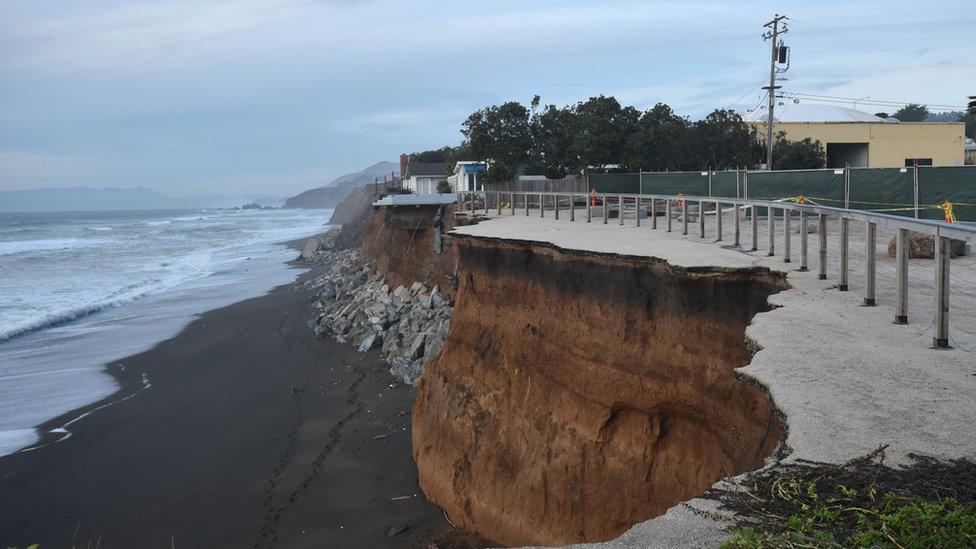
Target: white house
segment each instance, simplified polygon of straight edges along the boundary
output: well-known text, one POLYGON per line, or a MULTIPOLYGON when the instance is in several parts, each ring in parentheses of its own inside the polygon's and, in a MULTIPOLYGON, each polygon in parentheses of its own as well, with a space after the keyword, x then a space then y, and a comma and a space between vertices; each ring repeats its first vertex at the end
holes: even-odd
POLYGON ((411 162, 407 154, 401 156, 401 164, 402 184, 403 188, 413 192, 415 194, 434 194, 438 193, 437 187, 439 182, 448 180, 448 176, 446 172, 446 164, 442 162, 431 163, 411 162))
POLYGON ((479 174, 486 171, 486 167, 485 163, 477 161, 460 161, 456 163, 454 173, 448 179, 452 189, 454 192, 475 191, 484 189, 483 182, 479 181, 479 174))

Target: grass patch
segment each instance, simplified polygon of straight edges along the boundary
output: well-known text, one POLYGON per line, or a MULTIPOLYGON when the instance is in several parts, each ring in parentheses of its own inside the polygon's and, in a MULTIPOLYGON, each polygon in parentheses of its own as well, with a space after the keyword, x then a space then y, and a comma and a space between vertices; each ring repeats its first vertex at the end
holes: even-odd
POLYGON ((963 548, 976 546, 976 464, 966 460, 941 461, 916 455, 910 455, 912 464, 896 468, 884 466, 884 446, 874 452, 841 465, 802 461, 779 465, 750 475, 734 490, 711 490, 703 496, 718 500, 721 509, 735 512, 738 523, 733 535, 722 547, 730 549, 854 547, 920 548, 925 547, 963 548))

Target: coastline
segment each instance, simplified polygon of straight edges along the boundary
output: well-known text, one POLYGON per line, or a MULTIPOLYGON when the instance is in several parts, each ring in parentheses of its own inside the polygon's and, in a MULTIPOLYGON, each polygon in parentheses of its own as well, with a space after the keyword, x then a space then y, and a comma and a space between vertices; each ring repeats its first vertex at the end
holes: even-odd
MULTIPOLYGON (((0 342, 0 456, 59 437, 47 435, 40 440, 38 426, 118 394, 119 383, 106 367, 175 336, 201 313, 265 294, 276 286, 294 281, 300 272, 285 267, 296 255, 285 242, 321 233, 329 212, 315 212, 235 215, 200 212, 200 216, 155 212, 133 215, 107 213, 94 220, 64 214, 64 248, 52 251, 42 246, 35 252, 0 255, 0 266, 13 293, 5 296, 0 317, 4 335, 28 326, 27 331, 0 342)), ((26 224, 20 244, 28 245, 44 225, 40 221, 26 224)), ((10 237, 10 224, 0 231, 10 237)))
POLYGON ((316 274, 314 267, 292 283, 279 286, 264 295, 204 313, 169 340, 106 367, 120 387, 109 397, 43 423, 44 433, 82 416, 72 427, 72 437, 52 445, 47 438, 32 449, 0 458, 0 544, 65 546, 81 542, 146 546, 420 546, 452 529, 439 509, 423 499, 411 456, 410 412, 416 392, 392 378, 376 352, 358 353, 352 346, 316 339, 307 322, 314 317, 309 293, 301 285, 316 274), (405 524, 411 528, 388 539, 389 528, 405 524))

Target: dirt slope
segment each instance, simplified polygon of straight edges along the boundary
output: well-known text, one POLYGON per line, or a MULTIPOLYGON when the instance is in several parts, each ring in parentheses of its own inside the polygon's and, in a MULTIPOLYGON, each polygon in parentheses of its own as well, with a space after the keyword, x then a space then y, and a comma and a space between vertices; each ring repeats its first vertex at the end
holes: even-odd
POLYGON ((743 333, 754 314, 767 309, 766 298, 785 287, 785 277, 764 269, 726 271, 678 269, 658 260, 562 251, 536 244, 456 237, 461 277, 450 335, 442 351, 421 380, 413 417, 413 449, 422 488, 430 499, 445 509, 453 522, 504 544, 553 544, 611 539, 631 526, 707 489, 720 477, 759 467, 783 437, 782 427, 770 399, 759 387, 736 378, 731 370, 751 360, 743 333))
POLYGON ((439 289, 453 298, 455 290, 454 276, 457 265, 457 250, 452 238, 443 234, 454 227, 455 219, 450 213, 452 206, 410 206, 406 207, 382 207, 374 210, 364 231, 361 249, 363 260, 374 260, 376 270, 384 275, 391 288, 400 285, 409 286, 417 280, 430 286, 438 285, 439 289))

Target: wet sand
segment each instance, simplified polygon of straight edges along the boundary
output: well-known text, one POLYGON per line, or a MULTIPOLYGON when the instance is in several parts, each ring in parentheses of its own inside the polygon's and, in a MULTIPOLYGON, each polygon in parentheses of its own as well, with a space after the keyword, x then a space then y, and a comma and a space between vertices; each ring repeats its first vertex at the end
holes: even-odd
POLYGON ((70 439, 0 458, 0 546, 83 547, 422 547, 451 530, 440 509, 423 499, 411 453, 410 414, 416 391, 392 379, 376 352, 358 353, 349 345, 317 340, 306 322, 313 317, 309 293, 290 283, 262 296, 203 314, 177 336, 141 353, 108 366, 122 388, 110 398, 47 423, 42 429, 56 428, 87 410, 115 402, 72 424, 70 439), (388 539, 389 528, 408 524, 409 529, 388 539))

